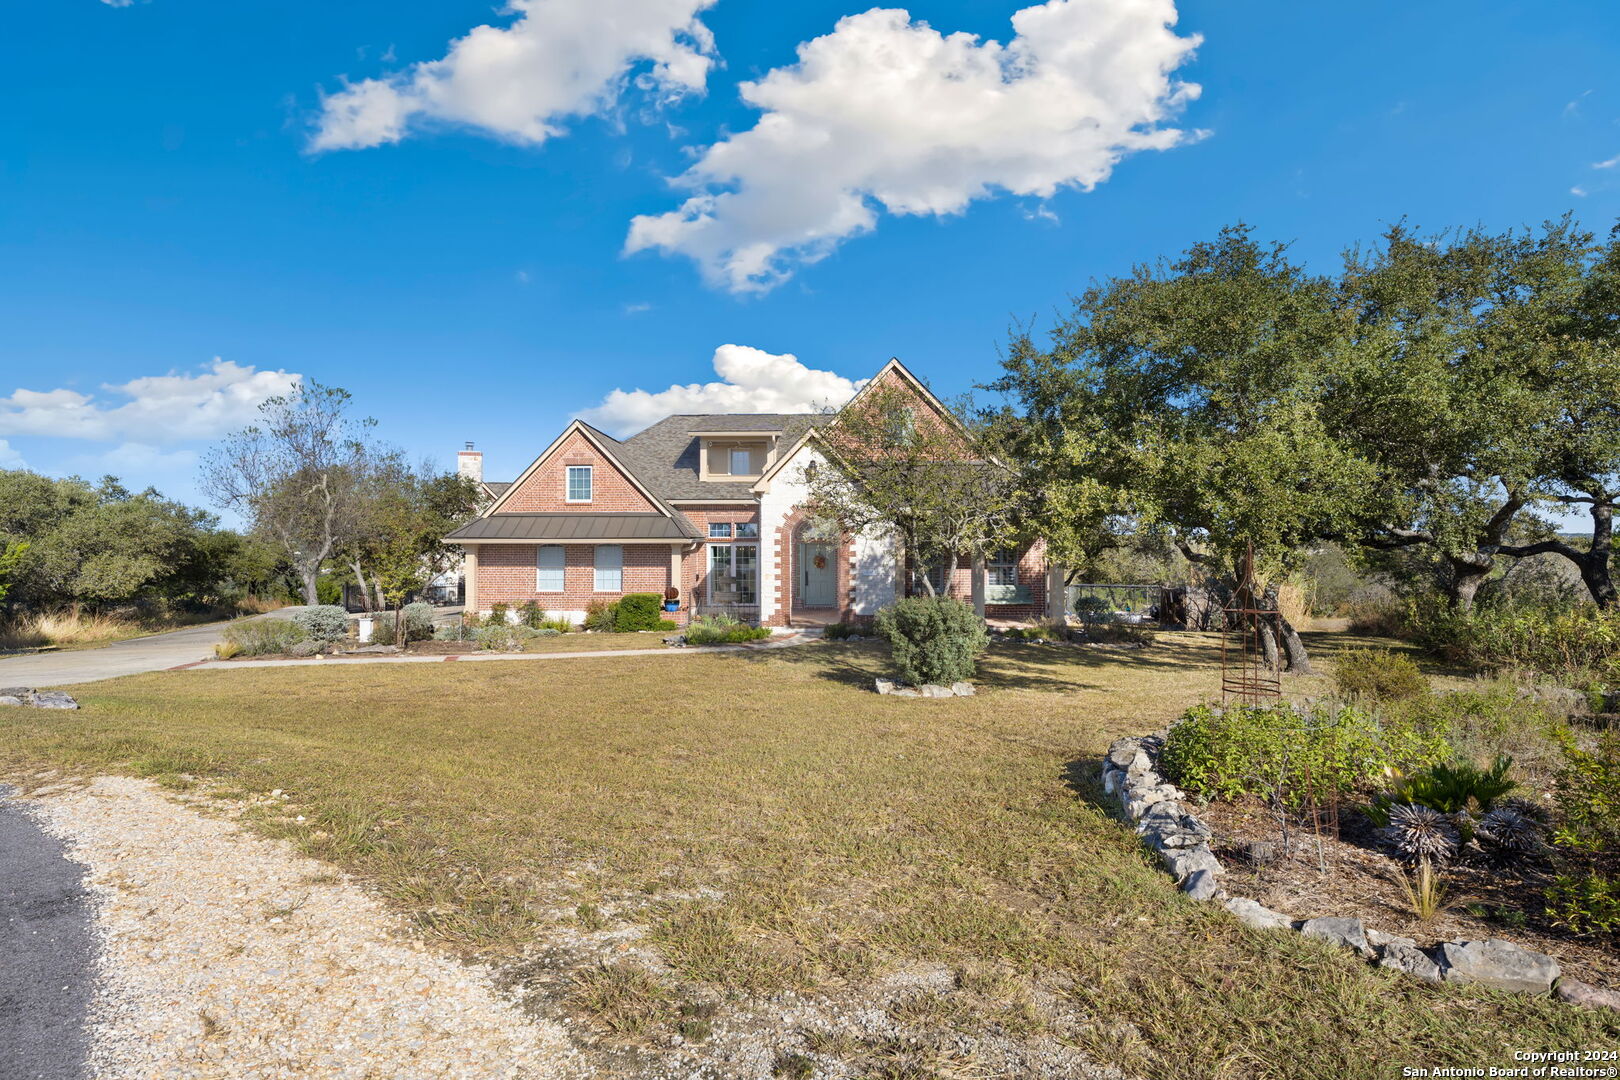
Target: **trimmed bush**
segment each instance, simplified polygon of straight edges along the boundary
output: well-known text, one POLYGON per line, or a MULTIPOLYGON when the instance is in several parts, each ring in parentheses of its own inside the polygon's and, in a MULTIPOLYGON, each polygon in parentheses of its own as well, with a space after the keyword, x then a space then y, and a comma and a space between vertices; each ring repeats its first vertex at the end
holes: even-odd
POLYGON ((425 602, 414 602, 404 606, 402 611, 408 640, 413 641, 430 640, 433 636, 435 628, 434 620, 435 614, 433 605, 425 602))
POLYGON ((305 637, 324 643, 335 642, 346 638, 348 629, 348 614, 342 607, 334 605, 320 605, 297 612, 292 617, 291 622, 302 629, 305 637))
POLYGON ((1304 712, 1287 705, 1252 707, 1236 705, 1223 708, 1195 707, 1172 727, 1160 760, 1168 777, 1182 788, 1207 798, 1251 795, 1277 799, 1296 808, 1311 800, 1373 787, 1393 772, 1420 769, 1447 760, 1452 752, 1446 741, 1403 720, 1383 722, 1355 707, 1304 712))
POLYGON ((619 632, 630 632, 656 630, 663 621, 662 598, 658 593, 633 593, 624 596, 614 604, 614 629, 619 632))
POLYGON ((1351 698, 1360 698, 1380 702, 1412 699, 1427 694, 1429 690, 1428 680, 1410 657, 1385 649, 1357 649, 1346 651, 1334 660, 1333 675, 1335 685, 1341 694, 1351 698))
POLYGON ((913 597, 900 600, 879 612, 875 627, 878 634, 889 641, 893 663, 901 679, 914 685, 935 684, 946 685, 971 678, 975 671, 976 658, 988 644, 988 634, 984 623, 969 604, 950 597, 913 597))
POLYGON ((270 618, 263 618, 233 623, 225 628, 223 635, 226 643, 236 650, 235 655, 255 656, 287 652, 294 643, 307 640, 309 636, 303 628, 292 621, 270 618))

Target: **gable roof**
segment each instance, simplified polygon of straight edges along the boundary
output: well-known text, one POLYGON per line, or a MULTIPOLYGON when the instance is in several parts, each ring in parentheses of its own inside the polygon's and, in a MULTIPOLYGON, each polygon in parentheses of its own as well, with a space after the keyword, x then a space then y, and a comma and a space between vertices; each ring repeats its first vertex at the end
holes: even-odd
POLYGON ((797 413, 798 414, 681 414, 665 418, 619 444, 621 457, 649 487, 666 500, 684 501, 754 499, 752 481, 730 482, 700 479, 700 439, 696 432, 780 432, 778 449, 795 444, 804 432, 832 421, 831 414, 797 413))
POLYGON ((523 485, 568 439, 575 431, 593 445, 600 454, 614 467, 664 516, 675 517, 678 513, 650 489, 615 451, 622 451, 623 444, 588 424, 576 419, 570 422, 563 431, 495 500, 483 513, 485 517, 506 512, 501 509, 514 492, 520 490, 523 485))

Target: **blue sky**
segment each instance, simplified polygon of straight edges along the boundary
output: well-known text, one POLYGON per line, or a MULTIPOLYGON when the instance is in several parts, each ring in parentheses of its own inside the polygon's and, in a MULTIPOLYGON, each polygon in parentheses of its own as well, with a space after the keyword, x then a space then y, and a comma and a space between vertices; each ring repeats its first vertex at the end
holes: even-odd
POLYGON ((1607 231, 1619 210, 1620 158, 1620 7, 1601 0, 1537 3, 1058 0, 1013 19, 1019 3, 919 2, 888 16, 853 4, 675 0, 523 0, 515 10, 460 0, 331 3, 59 0, 9 12, 0 126, 0 465, 121 477, 195 499, 196 455, 294 375, 348 388, 387 439, 450 465, 462 439, 478 442, 492 479, 513 477, 570 417, 582 412, 621 431, 646 412, 685 402, 806 408, 898 356, 948 395, 991 377, 1012 320, 1049 317, 1089 280, 1174 251, 1240 219, 1320 265, 1401 216, 1426 227, 1529 224, 1573 210, 1588 227, 1607 231), (601 405, 610 392, 716 381, 717 349, 737 386, 601 405))

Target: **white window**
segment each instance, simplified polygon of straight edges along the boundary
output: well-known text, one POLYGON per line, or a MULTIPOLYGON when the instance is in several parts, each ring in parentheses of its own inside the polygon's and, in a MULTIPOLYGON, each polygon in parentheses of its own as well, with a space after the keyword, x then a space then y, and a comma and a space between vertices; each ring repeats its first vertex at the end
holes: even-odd
POLYGON ((537 592, 550 593, 562 593, 565 587, 565 548, 560 545, 542 545, 537 548, 537 592))
POLYGON ((604 545, 595 546, 594 577, 594 591, 614 593, 622 592, 623 547, 619 545, 604 545))
POLYGON ((1017 552, 1010 550, 1002 550, 992 553, 987 560, 987 579, 989 585, 1014 586, 1018 585, 1017 563, 1017 552))
POLYGON ((568 466, 566 470, 566 501, 572 503, 589 503, 592 499, 592 466, 568 466))
POLYGON ((733 604, 752 605, 757 603, 758 547, 754 544, 710 545, 708 590, 710 602, 718 604, 733 604))
POLYGON ((735 476, 747 476, 753 474, 752 451, 746 448, 733 448, 730 452, 730 473, 735 476))
POLYGON ((732 527, 730 523, 710 523, 709 528, 709 537, 713 539, 729 539, 732 534, 732 527))

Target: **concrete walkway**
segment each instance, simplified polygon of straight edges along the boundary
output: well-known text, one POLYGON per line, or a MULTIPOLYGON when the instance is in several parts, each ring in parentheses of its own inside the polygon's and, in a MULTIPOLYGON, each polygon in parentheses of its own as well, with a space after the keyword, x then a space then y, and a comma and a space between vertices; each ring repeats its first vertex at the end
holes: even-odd
MULTIPOLYGON (((173 668, 213 657, 213 645, 221 640, 226 621, 117 642, 97 648, 25 654, 0 657, 0 686, 27 686, 36 688, 96 681, 173 668)), ((302 607, 291 607, 272 612, 262 618, 288 618, 302 607)))
POLYGON ((220 661, 212 660, 186 665, 186 670, 216 670, 246 668, 315 666, 331 667, 373 663, 402 664, 502 661, 539 661, 618 657, 676 656, 763 651, 796 646, 819 638, 819 632, 799 631, 756 643, 657 649, 617 649, 573 652, 527 653, 479 652, 445 655, 375 654, 336 659, 277 659, 220 661))

